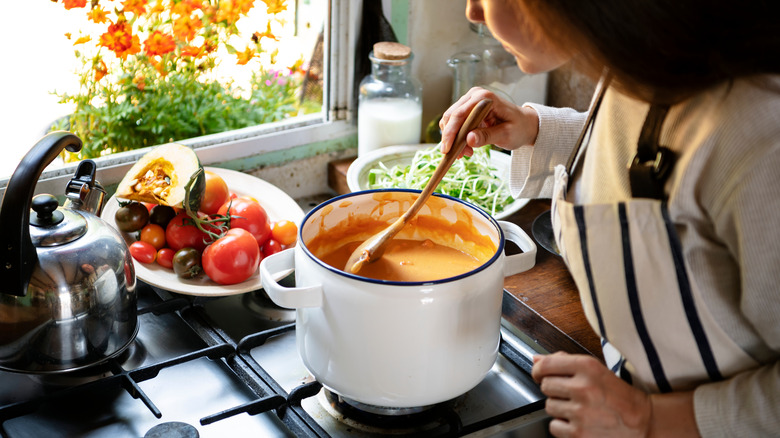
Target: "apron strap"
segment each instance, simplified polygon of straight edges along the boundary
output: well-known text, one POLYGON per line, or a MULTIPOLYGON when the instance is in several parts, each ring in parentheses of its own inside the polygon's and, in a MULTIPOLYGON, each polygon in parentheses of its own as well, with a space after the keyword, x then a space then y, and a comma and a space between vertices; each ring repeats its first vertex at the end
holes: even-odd
POLYGON ((676 160, 675 153, 671 150, 658 144, 663 122, 669 110, 669 105, 652 105, 649 110, 638 140, 637 152, 629 166, 629 174, 632 196, 638 198, 649 198, 663 200, 667 198, 664 189, 666 180, 670 174, 676 160))
POLYGON ((595 117, 598 112, 601 103, 612 78, 611 72, 607 69, 605 69, 597 84, 593 97, 591 101, 585 123, 580 133, 574 148, 570 155, 566 165, 566 172, 571 175, 577 157, 582 149, 584 140, 588 132, 594 123, 595 117))

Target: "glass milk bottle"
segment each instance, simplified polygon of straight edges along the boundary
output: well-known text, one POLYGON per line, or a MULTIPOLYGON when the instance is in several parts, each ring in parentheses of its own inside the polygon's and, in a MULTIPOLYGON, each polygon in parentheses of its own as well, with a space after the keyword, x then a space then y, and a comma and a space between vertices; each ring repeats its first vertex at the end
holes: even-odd
POLYGON ((419 81, 411 76, 411 63, 413 56, 409 47, 395 42, 381 42, 375 44, 369 58, 372 64, 372 72, 361 81, 359 89, 358 112, 358 156, 386 146, 419 143, 421 134, 422 104, 422 87, 419 81))

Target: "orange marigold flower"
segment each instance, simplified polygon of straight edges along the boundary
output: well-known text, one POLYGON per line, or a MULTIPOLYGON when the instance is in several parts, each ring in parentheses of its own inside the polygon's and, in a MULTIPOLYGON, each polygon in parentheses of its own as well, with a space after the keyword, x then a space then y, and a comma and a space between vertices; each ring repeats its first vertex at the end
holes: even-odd
POLYGON ((267 24, 267 28, 265 32, 261 33, 259 32, 255 32, 252 37, 253 41, 258 42, 260 42, 261 37, 262 38, 269 38, 278 41, 279 37, 275 36, 271 30, 271 25, 270 20, 267 24))
POLYGON ((203 44, 201 50, 205 53, 210 53, 215 52, 218 48, 218 44, 217 44, 213 41, 209 40, 205 40, 203 44))
POLYGON ((143 91, 145 87, 145 78, 143 75, 139 74, 134 77, 132 81, 136 86, 139 90, 143 91))
POLYGON ((69 10, 75 8, 83 8, 86 6, 87 0, 63 0, 63 4, 66 10, 69 10))
POLYGON ((192 12, 198 9, 203 9, 202 0, 183 0, 173 4, 170 11, 174 14, 177 14, 181 16, 188 16, 192 14, 192 12))
POLYGON ((97 5, 90 10, 87 14, 88 19, 96 23, 103 23, 108 21, 108 12, 104 10, 101 6, 97 5))
POLYGON ((159 13, 157 14, 164 12, 165 8, 164 3, 163 5, 163 0, 157 0, 150 10, 150 14, 159 13))
POLYGON ((82 36, 77 39, 73 44, 74 45, 82 44, 90 41, 91 39, 92 38, 88 35, 84 36, 82 36))
POLYGON ((124 9, 124 12, 131 12, 137 16, 142 15, 146 13, 146 7, 148 3, 148 0, 125 0, 121 3, 124 9))
POLYGON ((94 77, 96 82, 100 81, 108 72, 107 66, 106 65, 102 58, 99 61, 99 65, 95 65, 94 68, 95 73, 94 77))
POLYGON ((263 0, 267 7, 267 14, 276 14, 287 10, 287 6, 285 3, 286 0, 263 0))
POLYGON ((196 37, 199 31, 203 26, 203 24, 199 17, 186 15, 188 16, 182 16, 174 20, 173 25, 173 34, 177 39, 185 41, 190 41, 196 37))
POLYGON ((247 14, 254 6, 254 0, 234 0, 235 6, 241 14, 247 14))
POLYGON ((238 59, 237 63, 240 65, 244 65, 248 63, 255 55, 255 50, 248 46, 243 52, 238 52, 236 55, 238 59))
POLYGON ((202 56, 203 50, 204 49, 192 46, 186 46, 181 49, 181 56, 186 57, 192 57, 197 59, 198 58, 202 56))
POLYGON ((110 25, 107 32, 101 35, 100 40, 100 45, 112 50, 118 57, 125 59, 129 55, 135 54, 140 52, 140 40, 138 36, 132 34, 132 29, 129 23, 125 21, 121 21, 110 25))
POLYGON ((150 62, 160 76, 165 76, 169 73, 168 72, 165 67, 164 63, 158 61, 152 58, 150 62))
POLYGON ((144 42, 145 51, 149 56, 162 55, 174 51, 176 47, 176 44, 173 37, 158 30, 152 33, 144 42))
POLYGON ((242 12, 240 6, 235 1, 231 0, 224 0, 219 3, 219 7, 216 13, 216 22, 225 22, 229 26, 235 24, 239 19, 242 12))

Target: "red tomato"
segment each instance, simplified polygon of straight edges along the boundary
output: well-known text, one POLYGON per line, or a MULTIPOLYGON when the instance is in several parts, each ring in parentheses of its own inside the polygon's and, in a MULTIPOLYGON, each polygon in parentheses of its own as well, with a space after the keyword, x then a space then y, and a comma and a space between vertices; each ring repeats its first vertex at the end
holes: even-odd
POLYGON ((173 249, 165 247, 158 250, 157 255, 157 262, 159 265, 169 269, 173 269, 173 257, 175 253, 173 249))
POLYGON ((261 259, 261 254, 255 239, 248 231, 238 228, 234 228, 227 231, 225 235, 207 247, 203 253, 202 262, 203 268, 207 276, 217 283, 224 285, 240 283, 252 276, 256 271, 261 259))
POLYGON ((183 212, 178 214, 171 220, 166 228, 165 237, 168 246, 175 251, 187 247, 193 248, 200 252, 205 249, 208 236, 194 225, 189 217, 186 213, 183 212))
POLYGON ((230 207, 229 215, 231 215, 230 226, 231 229, 236 228, 244 229, 250 232, 252 236, 256 239, 258 248, 262 246, 270 236, 271 232, 270 222, 264 208, 256 201, 247 197, 238 197, 220 207, 219 215, 228 215, 228 204, 230 207))
POLYGON ((147 264, 152 263, 156 260, 157 251, 152 245, 146 242, 141 241, 137 241, 132 243, 129 247, 129 251, 133 258, 138 261, 147 264))
POLYGON ((268 239, 262 247, 262 251, 263 257, 267 257, 271 255, 279 252, 283 249, 281 243, 273 239, 268 239))
POLYGON ((227 184, 222 177, 210 171, 205 171, 205 191, 201 201, 199 210, 208 215, 212 215, 217 213, 222 205, 223 205, 228 201, 230 194, 227 184))
POLYGON ((149 212, 151 212, 152 208, 155 207, 156 204, 146 202, 142 202, 142 204, 146 207, 149 212))
POLYGON ((271 233, 271 238, 284 246, 289 246, 295 243, 297 239, 297 225, 291 221, 287 220, 280 220, 272 224, 271 233))
POLYGON ((166 242, 165 234, 165 230, 161 226, 157 224, 148 224, 141 230, 140 235, 140 241, 146 242, 150 244, 157 250, 158 250, 164 247, 166 242))

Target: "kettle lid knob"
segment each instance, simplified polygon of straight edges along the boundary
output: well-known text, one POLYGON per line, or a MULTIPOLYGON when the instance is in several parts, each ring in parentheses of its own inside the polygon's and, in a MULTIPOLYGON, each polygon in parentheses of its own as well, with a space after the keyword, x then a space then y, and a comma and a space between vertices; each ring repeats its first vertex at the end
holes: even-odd
POLYGON ((61 211, 57 210, 59 204, 56 198, 49 194, 41 194, 32 198, 31 207, 36 214, 30 217, 30 224, 37 226, 53 226, 63 221, 64 217, 61 211))

